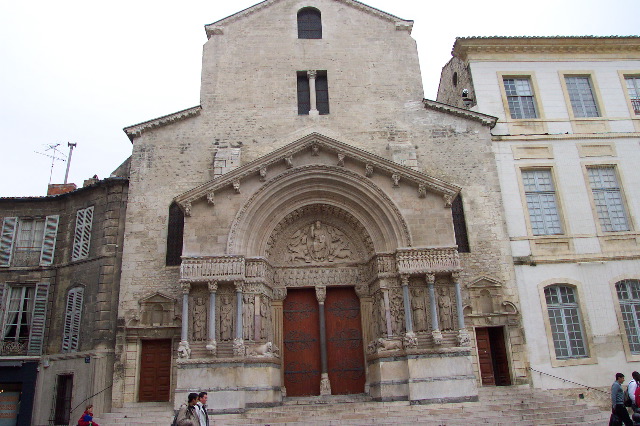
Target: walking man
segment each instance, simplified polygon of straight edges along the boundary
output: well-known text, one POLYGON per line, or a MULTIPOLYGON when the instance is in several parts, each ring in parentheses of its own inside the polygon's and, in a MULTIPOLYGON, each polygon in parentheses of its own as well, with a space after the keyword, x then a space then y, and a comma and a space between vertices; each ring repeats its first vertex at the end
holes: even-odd
POLYGON ((209 426, 209 421, 206 405, 208 397, 208 393, 203 391, 198 394, 198 401, 196 405, 197 412, 200 422, 200 426, 209 426))
POLYGON ((612 412, 614 414, 627 426, 633 426, 633 423, 629 416, 628 412, 624 404, 624 393, 621 385, 624 381, 625 376, 621 373, 616 373, 616 379, 612 385, 611 390, 612 412))
POLYGON ((189 393, 188 398, 187 404, 183 404, 180 408, 178 413, 176 417, 175 424, 178 426, 201 426, 197 412, 196 406, 198 398, 198 393, 189 393))

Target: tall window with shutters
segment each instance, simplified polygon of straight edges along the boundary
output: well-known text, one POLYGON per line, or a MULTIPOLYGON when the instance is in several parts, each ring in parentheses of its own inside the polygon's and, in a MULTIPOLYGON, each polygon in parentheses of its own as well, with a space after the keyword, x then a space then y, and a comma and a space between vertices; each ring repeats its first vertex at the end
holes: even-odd
POLYGON ((10 285, 2 283, 0 287, 0 324, 1 328, 0 355, 41 355, 44 336, 49 283, 40 283, 33 285, 10 285))
POLYGON ((59 219, 57 214, 44 217, 5 217, 2 221, 2 229, 0 233, 0 267, 42 266, 48 266, 53 263, 59 219))
POLYGON ((83 303, 83 299, 84 287, 75 287, 68 292, 65 313, 62 344, 62 352, 73 352, 79 350, 79 340, 83 303))
POLYGON ((74 261, 85 259, 89 256, 90 243, 94 208, 95 207, 91 206, 86 208, 78 210, 76 214, 75 230, 74 235, 74 241, 71 260, 74 261))

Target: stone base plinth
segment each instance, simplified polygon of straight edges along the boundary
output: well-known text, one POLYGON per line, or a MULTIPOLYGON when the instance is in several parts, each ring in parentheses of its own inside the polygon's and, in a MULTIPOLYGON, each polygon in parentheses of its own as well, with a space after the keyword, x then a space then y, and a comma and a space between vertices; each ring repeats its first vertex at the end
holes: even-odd
POLYGON ((466 349, 442 349, 425 351, 410 351, 387 357, 380 355, 374 359, 369 361, 369 384, 371 397, 377 401, 390 401, 407 400, 414 404, 442 403, 451 402, 478 401, 476 378, 473 372, 470 351, 466 349))
POLYGON ((208 405, 213 412, 224 413, 243 412, 246 408, 259 407, 266 407, 280 405, 282 400, 281 389, 280 360, 273 358, 261 360, 239 360, 235 357, 230 359, 202 360, 190 360, 177 363, 177 378, 173 401, 175 409, 186 402, 188 393, 204 391, 208 392, 208 405))

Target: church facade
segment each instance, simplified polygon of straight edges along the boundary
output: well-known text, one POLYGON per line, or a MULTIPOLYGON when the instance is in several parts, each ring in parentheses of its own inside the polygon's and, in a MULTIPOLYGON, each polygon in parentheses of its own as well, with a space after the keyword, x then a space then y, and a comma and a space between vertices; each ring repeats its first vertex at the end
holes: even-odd
POLYGON ((424 99, 415 41, 411 37, 412 23, 352 0, 268 0, 205 27, 208 38, 203 50, 201 105, 124 129, 133 144, 116 338, 113 407, 143 401, 172 401, 177 408, 188 392, 208 391, 210 406, 221 413, 280 404, 283 397, 366 393, 378 401, 409 400, 416 404, 477 400, 477 386, 528 383, 525 341, 490 132, 495 117, 424 99))

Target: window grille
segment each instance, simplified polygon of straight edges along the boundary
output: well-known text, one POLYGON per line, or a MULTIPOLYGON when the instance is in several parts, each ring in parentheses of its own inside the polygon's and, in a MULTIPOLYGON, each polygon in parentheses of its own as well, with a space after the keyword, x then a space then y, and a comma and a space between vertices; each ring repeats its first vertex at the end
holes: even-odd
POLYGON ((573 287, 561 285, 555 285, 544 288, 544 290, 554 346, 557 359, 580 358, 587 357, 587 353, 583 335, 584 335, 575 290, 573 287))

